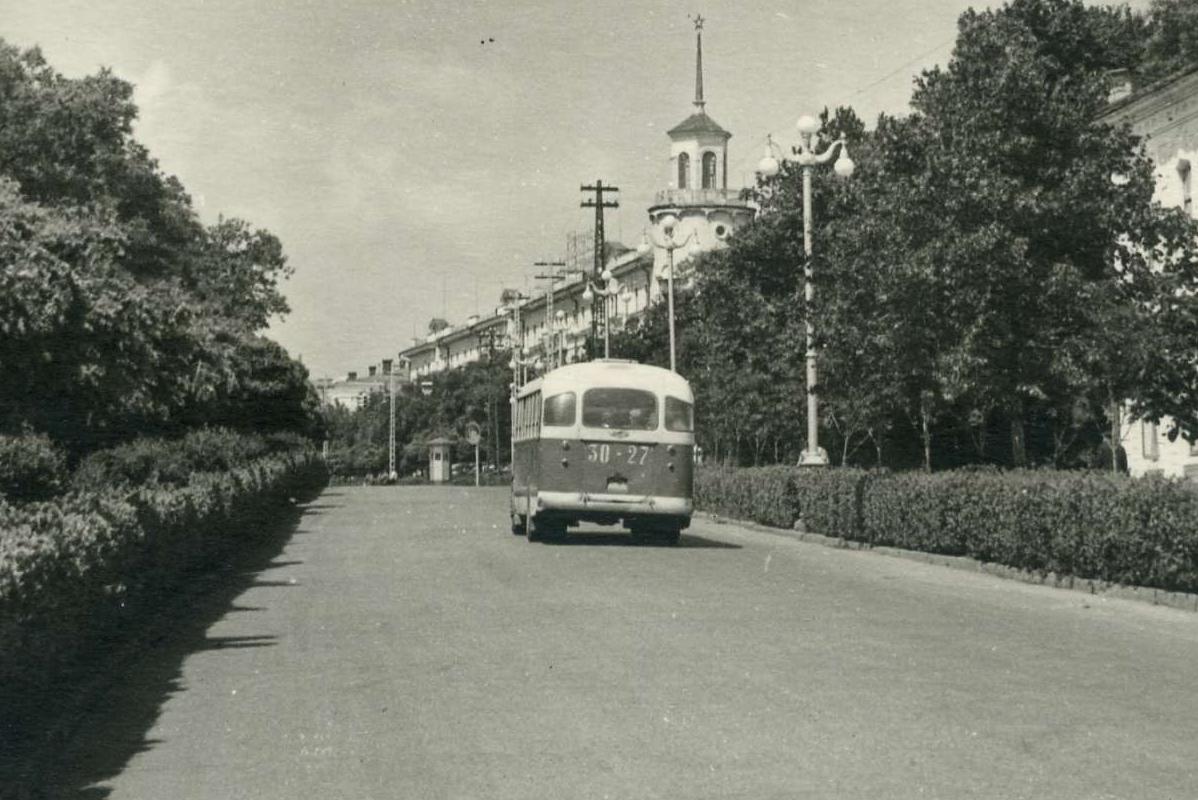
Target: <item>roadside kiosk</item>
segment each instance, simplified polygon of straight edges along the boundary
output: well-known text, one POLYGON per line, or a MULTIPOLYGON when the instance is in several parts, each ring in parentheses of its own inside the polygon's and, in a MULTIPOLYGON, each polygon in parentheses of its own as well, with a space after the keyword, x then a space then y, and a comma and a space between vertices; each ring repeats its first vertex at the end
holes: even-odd
POLYGON ((439 437, 426 442, 429 449, 429 480, 433 483, 444 483, 449 481, 451 476, 451 450, 453 443, 450 439, 439 437))

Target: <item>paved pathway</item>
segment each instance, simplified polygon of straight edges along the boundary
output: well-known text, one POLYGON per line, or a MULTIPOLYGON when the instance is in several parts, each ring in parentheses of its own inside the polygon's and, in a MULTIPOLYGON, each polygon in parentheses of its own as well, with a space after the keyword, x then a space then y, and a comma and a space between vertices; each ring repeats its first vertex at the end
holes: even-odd
POLYGON ((626 537, 596 530, 561 545, 528 543, 508 533, 504 491, 445 488, 337 488, 315 501, 281 555, 191 619, 130 668, 65 752, 51 782, 53 796, 122 800, 234 800, 238 798, 755 798, 1190 798, 1198 796, 1198 615, 1007 581, 873 554, 834 549, 699 520, 676 549, 629 546, 626 537))

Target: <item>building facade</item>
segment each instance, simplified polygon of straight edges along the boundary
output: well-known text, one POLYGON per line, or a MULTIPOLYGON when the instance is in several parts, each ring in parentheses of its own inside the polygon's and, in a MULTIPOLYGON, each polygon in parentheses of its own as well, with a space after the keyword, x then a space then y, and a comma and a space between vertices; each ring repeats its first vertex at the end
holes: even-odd
POLYGON ((364 407, 372 395, 386 393, 393 378, 396 386, 408 379, 400 370, 392 377, 393 363, 392 359, 386 359, 379 365, 368 366, 367 374, 362 375, 355 371, 348 372, 346 376, 334 379, 319 379, 313 382, 323 406, 328 407, 336 406, 352 410, 364 407))
MULTIPOLYGON (((1126 73, 1113 76, 1112 101, 1101 121, 1114 125, 1129 124, 1134 133, 1142 137, 1156 171, 1156 199, 1164 205, 1180 208, 1193 219, 1193 172, 1198 160, 1198 65, 1137 90, 1126 73)), ((1137 421, 1125 427, 1124 444, 1129 470, 1134 476, 1154 474, 1198 480, 1198 446, 1171 432, 1173 423, 1167 418, 1157 421, 1137 421)))

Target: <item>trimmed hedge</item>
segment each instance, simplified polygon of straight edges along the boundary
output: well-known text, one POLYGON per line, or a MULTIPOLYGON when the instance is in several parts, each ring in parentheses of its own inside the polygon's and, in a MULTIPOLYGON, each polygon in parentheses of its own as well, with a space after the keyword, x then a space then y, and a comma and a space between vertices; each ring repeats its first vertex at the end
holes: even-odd
POLYGON ((694 489, 694 500, 696 507, 725 516, 780 527, 790 528, 798 517, 797 498, 793 490, 794 468, 780 466, 748 468, 704 468, 695 470, 694 489))
POLYGON ((832 536, 859 538, 861 529, 860 494, 870 473, 860 470, 801 470, 787 465, 749 468, 704 468, 696 470, 694 490, 696 507, 722 515, 778 527, 791 528, 800 517, 809 529, 832 536))
POLYGON ((877 473, 837 469, 814 471, 785 467, 744 469, 703 469, 696 471, 696 506, 719 514, 789 528, 801 517, 808 530, 835 537, 928 552, 962 555, 1024 569, 1178 591, 1198 592, 1198 485, 1158 478, 1134 479, 1102 473, 967 470, 939 473, 877 473))
MULTIPOLYGON (((75 489, 53 500, 16 505, 0 500, 0 719, 20 719, 16 706, 89 651, 90 643, 104 637, 119 636, 127 608, 159 592, 175 590, 186 582, 188 574, 253 539, 296 499, 313 497, 328 481, 319 453, 310 447, 260 456, 222 471, 190 472, 182 484, 152 480, 138 487, 125 483, 99 490, 75 489)), ((129 451, 144 468, 147 450, 160 446, 141 443, 129 451)), ((205 442, 199 441, 191 457, 203 457, 205 442)), ((179 453, 188 449, 170 442, 165 449, 179 453)), ((160 478, 164 471, 156 468, 149 471, 160 478)), ((128 465, 123 456, 114 463, 128 465)))

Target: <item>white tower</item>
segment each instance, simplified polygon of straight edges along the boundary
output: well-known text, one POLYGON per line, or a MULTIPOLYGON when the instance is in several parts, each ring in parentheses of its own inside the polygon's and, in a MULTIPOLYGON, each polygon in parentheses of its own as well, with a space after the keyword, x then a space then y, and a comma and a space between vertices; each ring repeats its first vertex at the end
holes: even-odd
MULTIPOLYGON (((689 240, 687 245, 675 252, 676 278, 686 273, 681 263, 692 254, 720 247, 735 230, 753 219, 756 210, 748 201, 740 199, 738 190, 729 191, 727 185, 727 160, 729 133, 706 114, 703 90, 702 57, 702 39, 703 17, 695 17, 696 43, 696 75, 694 104, 696 111, 668 132, 671 143, 669 188, 657 193, 655 203, 648 211, 651 224, 656 226, 663 217, 673 214, 679 220, 673 235, 676 241, 689 240)), ((668 261, 665 249, 656 248, 653 274, 660 277, 668 261)))

